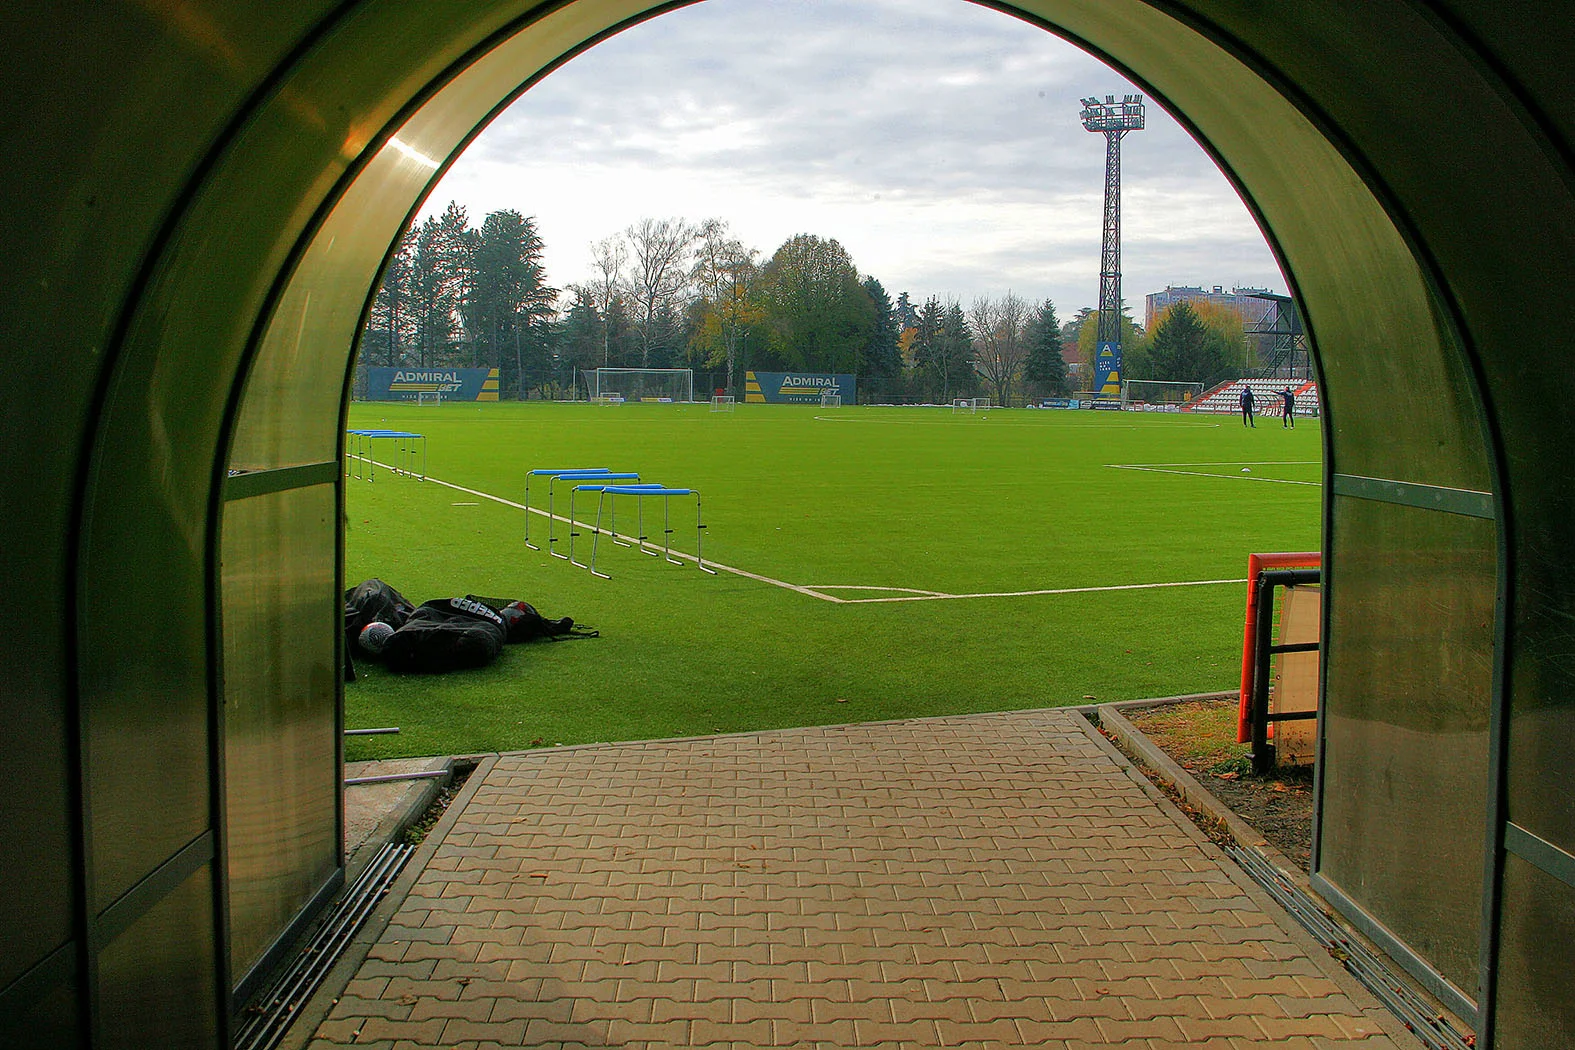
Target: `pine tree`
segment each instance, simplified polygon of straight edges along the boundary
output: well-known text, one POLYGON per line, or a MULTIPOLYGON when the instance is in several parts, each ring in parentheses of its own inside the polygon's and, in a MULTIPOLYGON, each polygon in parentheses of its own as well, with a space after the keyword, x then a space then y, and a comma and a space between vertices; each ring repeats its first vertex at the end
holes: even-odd
POLYGON ((901 374, 901 359, 898 349, 899 325, 890 299, 880 281, 872 276, 864 278, 862 286, 869 297, 874 311, 874 329, 859 359, 858 371, 861 376, 886 377, 901 374))
POLYGON ((1228 362, 1223 339, 1204 326, 1189 303, 1181 300, 1167 309, 1156 326, 1150 349, 1150 361, 1155 379, 1183 382, 1206 382, 1228 366, 1228 362))
POLYGON ((1063 355, 1062 329, 1052 301, 1046 298, 1036 309, 1029 321, 1027 334, 1028 358, 1024 374, 1026 379, 1037 384, 1048 395, 1061 396, 1070 392, 1067 364, 1063 355))

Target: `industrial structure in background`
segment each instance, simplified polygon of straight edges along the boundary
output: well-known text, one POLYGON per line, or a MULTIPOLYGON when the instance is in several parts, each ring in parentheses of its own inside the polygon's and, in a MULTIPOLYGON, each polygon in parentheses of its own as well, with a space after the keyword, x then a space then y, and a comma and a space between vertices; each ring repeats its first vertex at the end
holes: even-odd
POLYGON ((1104 134, 1106 141, 1105 192, 1097 339, 1093 389, 1096 397, 1120 399, 1121 389, 1120 193, 1120 143, 1125 133, 1144 128, 1144 109, 1141 94, 1126 94, 1119 103, 1112 94, 1101 101, 1093 96, 1081 99, 1083 108, 1080 114, 1085 130, 1104 134))
POLYGON ((1314 378, 1302 320, 1293 299, 1264 288, 1237 286, 1228 291, 1219 284, 1211 287, 1167 285, 1165 290, 1145 295, 1145 330, 1153 332, 1166 311, 1177 302, 1208 304, 1225 309, 1240 317, 1249 346, 1261 367, 1252 373, 1252 378, 1279 378, 1309 381, 1314 378))
POLYGON ((1253 296, 1269 304, 1270 308, 1257 322, 1246 326, 1245 335, 1256 342, 1255 349, 1264 365, 1260 378, 1313 381, 1312 362, 1300 313, 1294 301, 1290 297, 1262 291, 1253 296))

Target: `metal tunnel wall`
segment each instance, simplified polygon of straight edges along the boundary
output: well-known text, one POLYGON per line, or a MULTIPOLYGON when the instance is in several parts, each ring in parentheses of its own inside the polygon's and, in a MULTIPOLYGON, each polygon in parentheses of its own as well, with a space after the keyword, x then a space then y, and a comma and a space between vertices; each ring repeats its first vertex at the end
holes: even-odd
MULTIPOLYGON (((0 1045, 224 1046, 234 1001, 339 881, 339 441, 349 359, 359 318, 388 244, 452 154, 523 82, 653 6, 645 0, 283 0, 271 4, 102 0, 11 11, 0 104, 9 150, 2 271, 17 294, 0 299, 0 349, 17 392, 3 414, 4 572, 30 604, 25 642, 0 649, 5 758, 33 771, 27 790, 7 793, 0 877, 12 917, 0 936, 0 1045)), ((1102 52, 1188 120, 1241 188, 1280 253, 1316 342, 1326 405, 1326 663, 1316 880, 1327 895, 1485 1030, 1481 1044, 1503 1050, 1575 1045, 1575 793, 1565 772, 1575 735, 1575 601, 1560 576, 1575 550, 1575 475, 1564 453, 1575 428, 1559 394, 1575 376, 1566 347, 1575 319, 1575 103, 1568 92, 1575 19, 1569 4, 1318 0, 1266 9, 1247 0, 1022 0, 1014 9, 1102 52)))

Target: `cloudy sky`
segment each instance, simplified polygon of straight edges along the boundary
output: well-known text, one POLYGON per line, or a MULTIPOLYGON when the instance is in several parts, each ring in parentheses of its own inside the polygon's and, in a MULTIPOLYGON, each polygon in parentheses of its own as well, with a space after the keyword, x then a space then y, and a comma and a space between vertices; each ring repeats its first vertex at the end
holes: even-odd
MULTIPOLYGON (((634 27, 574 59, 530 90, 481 134, 429 197, 427 214, 457 199, 477 225, 487 211, 509 206, 534 216, 545 242, 548 279, 559 287, 589 279, 592 243, 647 217, 723 218, 742 241, 767 256, 788 237, 803 232, 840 240, 862 273, 877 276, 892 295, 997 296, 1009 290, 1029 299, 1053 298, 1063 318, 1097 301, 1104 158, 1103 138, 1080 128, 1079 98, 1137 90, 1101 63, 1048 33, 993 10, 954 0, 709 0, 634 27)), ((1150 103, 1147 128, 1123 142, 1123 291, 1141 321, 1143 294, 1173 284, 1285 286, 1273 259, 1247 210, 1213 163, 1174 120, 1150 103)))

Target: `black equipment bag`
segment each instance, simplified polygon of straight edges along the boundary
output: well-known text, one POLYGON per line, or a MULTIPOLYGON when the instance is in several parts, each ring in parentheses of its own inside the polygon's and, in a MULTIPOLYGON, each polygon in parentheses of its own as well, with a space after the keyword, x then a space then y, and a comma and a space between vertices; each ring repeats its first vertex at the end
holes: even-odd
POLYGON ((397 672, 438 673, 485 666, 497 658, 505 644, 506 632, 503 617, 483 603, 467 598, 434 599, 417 608, 386 642, 380 657, 389 669, 397 672))
POLYGON ((504 620, 508 644, 530 641, 540 638, 558 640, 568 637, 597 637, 600 632, 576 625, 571 617, 555 619, 546 618, 527 602, 467 595, 468 600, 480 603, 500 614, 504 620))

